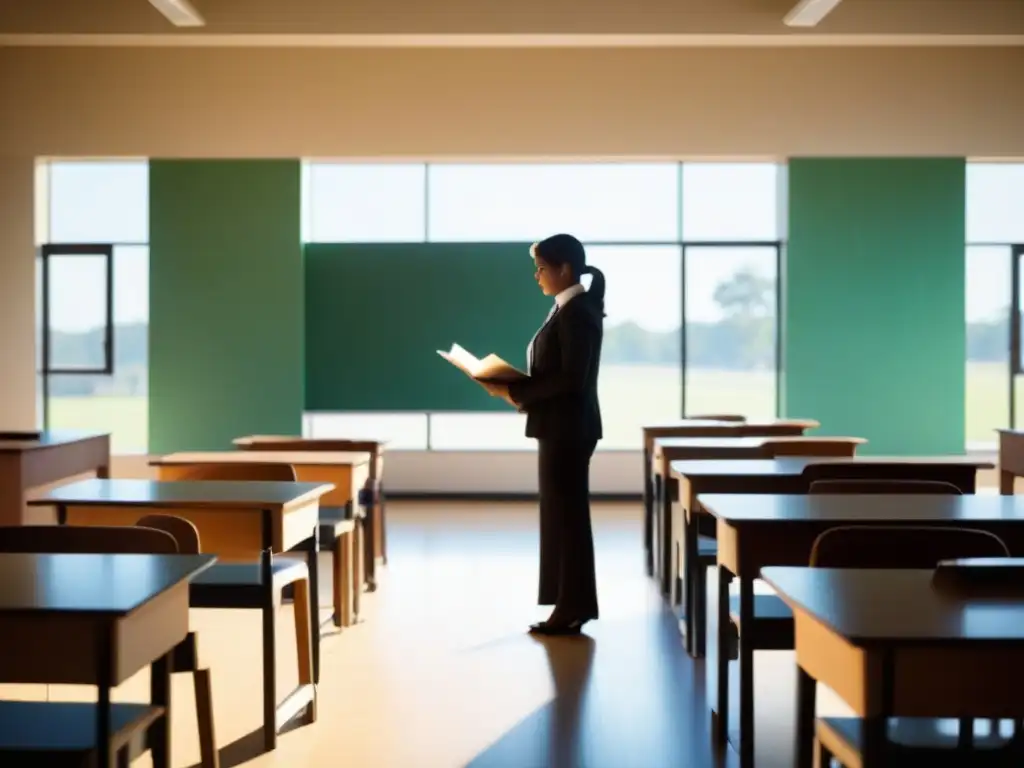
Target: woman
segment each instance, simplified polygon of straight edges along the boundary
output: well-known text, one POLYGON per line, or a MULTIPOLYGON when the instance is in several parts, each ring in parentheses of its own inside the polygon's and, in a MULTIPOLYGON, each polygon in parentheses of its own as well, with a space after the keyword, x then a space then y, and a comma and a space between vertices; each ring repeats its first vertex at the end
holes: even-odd
POLYGON ((586 265, 584 246, 572 235, 557 234, 530 247, 535 264, 535 277, 543 293, 554 298, 553 310, 528 346, 529 378, 506 385, 489 384, 490 394, 503 397, 527 414, 526 436, 538 439, 540 507, 540 605, 554 605, 550 618, 529 628, 532 633, 551 635, 578 634, 585 623, 598 617, 594 552, 589 503, 589 464, 602 430, 597 387, 603 331, 605 280, 600 270, 586 265), (588 291, 579 282, 583 274, 593 275, 588 291))

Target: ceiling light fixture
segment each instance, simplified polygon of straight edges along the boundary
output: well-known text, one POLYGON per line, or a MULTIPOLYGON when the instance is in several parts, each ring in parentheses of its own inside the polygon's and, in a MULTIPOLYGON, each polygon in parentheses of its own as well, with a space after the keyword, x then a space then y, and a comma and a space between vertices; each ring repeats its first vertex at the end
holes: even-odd
POLYGON ((178 27, 199 27, 205 25, 205 20, 188 0, 148 0, 152 5, 174 25, 178 27))
POLYGON ((837 7, 842 0, 802 0, 784 17, 784 23, 791 27, 814 27, 832 11, 837 7))

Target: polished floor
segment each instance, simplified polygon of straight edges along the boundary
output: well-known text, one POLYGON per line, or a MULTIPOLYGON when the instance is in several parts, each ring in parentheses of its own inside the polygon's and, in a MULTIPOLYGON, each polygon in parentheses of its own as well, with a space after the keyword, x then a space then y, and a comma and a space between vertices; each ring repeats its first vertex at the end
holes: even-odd
MULTIPOLYGON (((391 559, 377 593, 367 598, 366 621, 324 641, 318 722, 283 734, 276 752, 259 756, 256 732, 260 722, 259 621, 257 612, 195 611, 193 623, 213 674, 217 733, 224 765, 383 768, 694 768, 736 764, 735 752, 718 757, 710 745, 708 691, 713 691, 713 664, 694 663, 685 656, 675 626, 642 570, 639 504, 596 505, 594 513, 602 620, 588 626, 585 637, 538 640, 524 634, 525 627, 545 614, 536 605, 536 508, 525 504, 434 504, 393 502, 389 508, 391 559)), ((757 767, 790 766, 794 675, 791 653, 762 653, 757 655, 757 767)), ((174 765, 190 766, 199 761, 190 680, 178 675, 174 681, 174 765)), ((288 690, 296 679, 289 607, 279 617, 280 691, 288 690)), ((70 687, 0 686, 0 698, 88 699, 90 690, 70 687)), ((138 676, 117 691, 119 699, 145 698, 146 676, 138 676)), ((844 711, 823 691, 818 706, 831 713, 844 711)))

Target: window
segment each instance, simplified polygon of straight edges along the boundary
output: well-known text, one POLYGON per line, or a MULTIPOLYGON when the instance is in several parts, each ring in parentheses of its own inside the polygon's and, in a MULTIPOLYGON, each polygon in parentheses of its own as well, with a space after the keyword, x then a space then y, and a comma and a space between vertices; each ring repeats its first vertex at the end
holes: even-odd
POLYGON ((995 429, 1010 426, 1009 380, 1010 372, 1009 337, 1012 265, 1009 246, 968 246, 966 250, 966 293, 965 297, 966 319, 966 445, 969 450, 993 447, 997 441, 995 429))
MULTIPOLYGON (((46 240, 59 263, 50 263, 48 286, 41 283, 41 266, 37 260, 37 302, 41 308, 44 292, 50 310, 51 367, 95 369, 105 362, 106 256, 60 256, 62 246, 87 245, 112 252, 113 359, 112 373, 54 373, 38 377, 44 427, 111 432, 113 453, 145 453, 148 447, 148 324, 149 320, 148 165, 145 161, 59 161, 43 167, 41 183, 47 190, 48 209, 39 213, 46 223, 46 240)), ((37 313, 41 335, 42 315, 37 313)))
POLYGON ((640 449, 642 440, 641 427, 645 424, 679 417, 681 413, 682 383, 681 356, 682 283, 682 249, 678 246, 592 246, 587 249, 589 263, 603 271, 607 282, 605 327, 599 388, 602 413, 604 438, 599 447, 605 449, 640 449))
POLYGON ((532 242, 558 232, 570 232, 585 242, 654 242, 678 240, 678 164, 610 164, 589 164, 430 165, 428 176, 428 234, 430 241, 515 241, 532 242))
POLYGON ((740 412, 750 419, 772 420, 776 414, 776 362, 778 247, 743 247, 687 246, 685 250, 685 408, 687 413, 740 412))
POLYGON ((1024 243, 1024 164, 996 163, 967 163, 966 218, 967 242, 973 244, 997 244, 1024 243))
POLYGON ((774 241, 778 239, 781 231, 779 198, 780 170, 776 163, 684 163, 682 167, 682 237, 687 241, 774 241))
POLYGON ((349 164, 316 162, 308 165, 306 175, 308 182, 306 198, 307 238, 309 242, 415 242, 425 240, 426 225, 425 166, 421 164, 349 164))
POLYGON ((148 243, 148 163, 143 161, 57 161, 49 164, 49 243, 148 243))
POLYGON ((435 450, 527 450, 535 448, 535 441, 525 437, 525 415, 510 411, 506 413, 495 412, 455 413, 434 413, 430 415, 430 449, 435 450))
MULTIPOLYGON (((113 375, 77 374, 55 374, 50 376, 47 408, 50 428, 112 432, 112 451, 116 454, 146 453, 148 445, 148 333, 149 311, 149 250, 147 246, 119 246, 114 248, 113 325, 114 360, 113 375)), ((76 306, 70 303, 64 313, 71 324, 60 325, 56 316, 51 333, 51 344, 62 347, 71 356, 83 354, 95 345, 96 329, 77 327, 72 321, 76 306)), ((57 294, 51 294, 51 302, 59 302, 57 294)))
POLYGON ((422 413, 367 413, 308 413, 306 419, 308 431, 306 437, 312 438, 363 439, 385 441, 391 450, 426 450, 428 446, 428 430, 427 415, 422 413))

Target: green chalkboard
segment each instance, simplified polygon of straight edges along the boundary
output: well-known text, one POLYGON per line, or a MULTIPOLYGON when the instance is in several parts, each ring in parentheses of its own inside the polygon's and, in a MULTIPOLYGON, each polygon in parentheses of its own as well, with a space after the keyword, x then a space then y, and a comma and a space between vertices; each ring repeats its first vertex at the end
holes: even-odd
POLYGON ((491 397, 435 353, 457 343, 479 356, 494 352, 515 365, 525 366, 526 346, 551 306, 551 299, 542 295, 534 280, 528 244, 419 243, 415 244, 309 244, 305 246, 306 320, 306 411, 473 411, 508 410, 508 405, 491 397))

